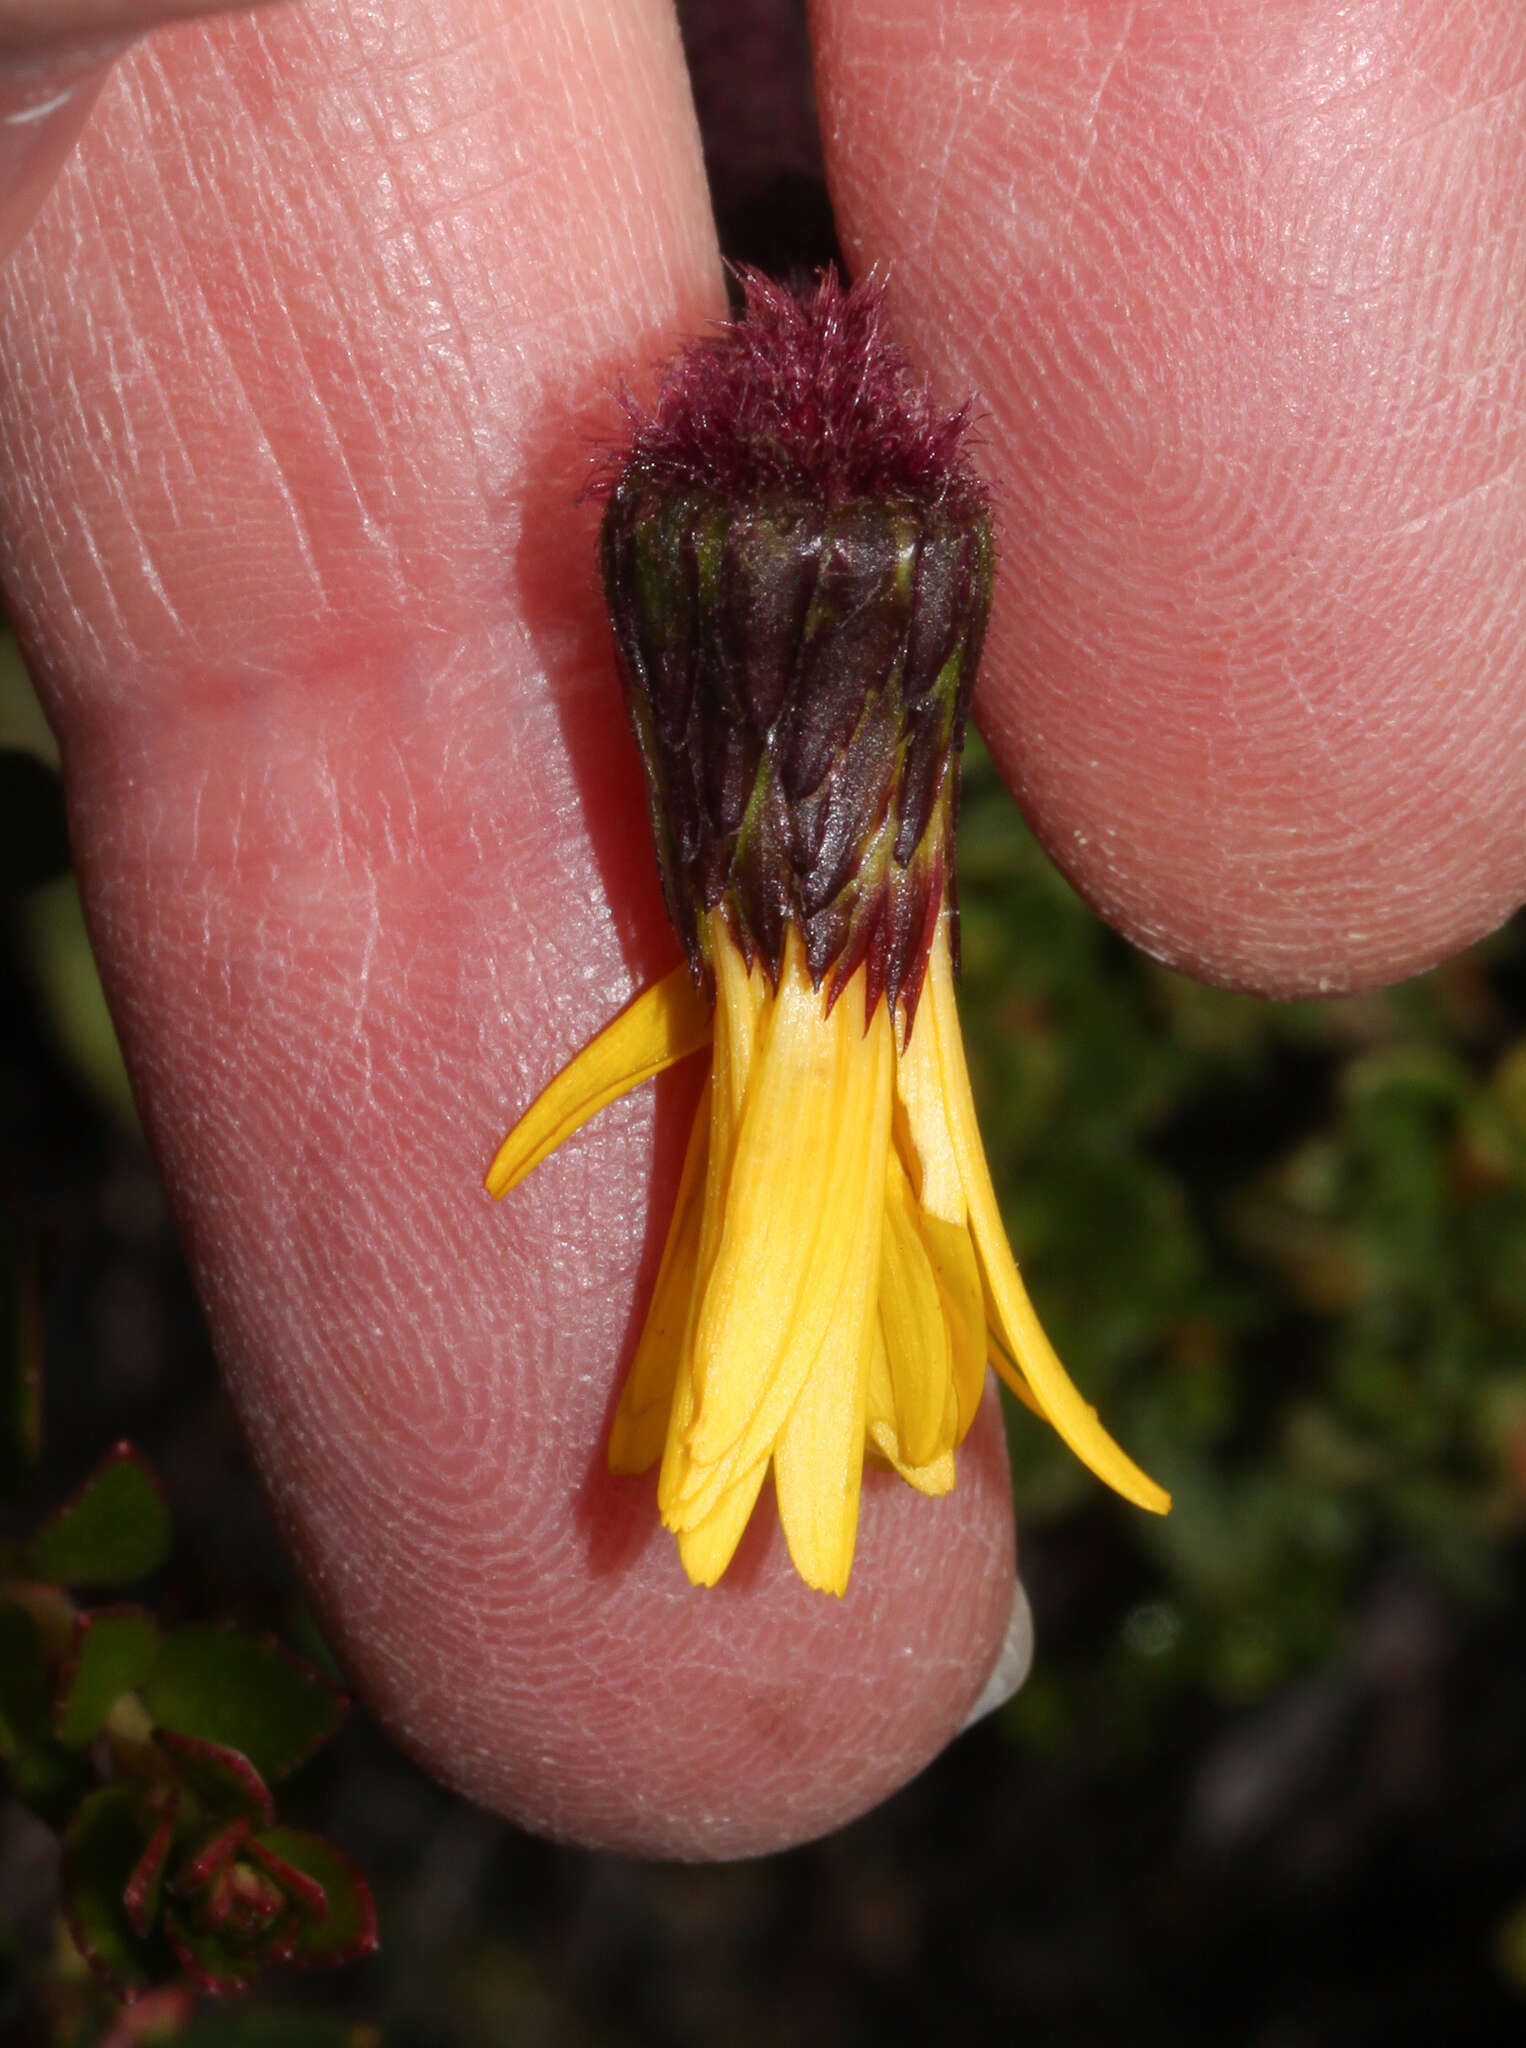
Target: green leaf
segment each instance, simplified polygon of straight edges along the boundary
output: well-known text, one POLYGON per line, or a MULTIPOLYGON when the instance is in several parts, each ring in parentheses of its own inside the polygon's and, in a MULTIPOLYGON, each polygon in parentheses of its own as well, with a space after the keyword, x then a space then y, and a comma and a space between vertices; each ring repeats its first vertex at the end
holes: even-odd
POLYGON ((33 1616, 20 1606, 9 1602, 0 1604, 0 1757, 11 1759, 24 1747, 45 1739, 51 1731, 50 1712, 53 1692, 42 1635, 33 1616))
POLYGON ((67 1748, 53 1739, 23 1748, 9 1763, 10 1780, 18 1797, 55 1832, 63 1832, 83 1797, 94 1782, 86 1752, 67 1748))
POLYGON ((178 1629, 166 1639, 155 1669, 140 1694, 151 1715, 164 1729, 242 1753, 268 1783, 285 1776, 334 1733, 342 1721, 348 1704, 315 1671, 275 1642, 211 1624, 178 1629))
POLYGON ((26 1244, 9 1228, 0 1247, 0 1493, 14 1493, 35 1464, 41 1444, 41 1327, 33 1266, 26 1244))
POLYGON ((273 1800, 262 1778, 248 1758, 235 1750, 160 1728, 154 1734, 155 1743, 169 1759, 182 1786, 213 1816, 244 1815, 263 1825, 273 1819, 273 1800))
POLYGON ((96 1974, 120 1997, 134 1997, 169 1975, 169 1960, 158 1942, 142 1940, 132 1927, 125 1901, 126 1890, 145 1849, 146 1835, 138 1815, 134 1795, 126 1788, 112 1785, 85 1798, 68 1827, 64 1840, 61 1870, 61 1906, 74 1941, 96 1974))
POLYGON ((321 1881, 281 1856, 267 1840, 260 1839, 249 1842, 247 1859, 260 1867, 267 1876, 274 1880, 304 1921, 316 1924, 326 1921, 329 1911, 327 1895, 321 1881))
POLYGON ((57 1743, 52 1732, 53 1683, 43 1635, 34 1616, 15 1602, 0 1602, 0 1758, 7 1764, 12 1785, 18 1796, 54 1829, 63 1829, 92 1779, 82 1755, 57 1743))
POLYGON ((368 1883, 348 1857, 322 1836, 303 1830, 278 1826, 255 1836, 249 1846, 249 1853, 265 1864, 280 1883, 284 1866, 321 1886, 327 1908, 321 1919, 307 1918, 290 1954, 291 1961, 309 1965, 341 1965, 373 1952, 378 1940, 375 1902, 368 1883))
POLYGON ((126 1606, 83 1612, 76 1619, 73 1641, 60 1674, 54 1711, 54 1733, 66 1746, 83 1746, 102 1730, 116 1702, 146 1679, 158 1654, 159 1632, 153 1616, 141 1608, 126 1606))
POLYGON ((170 1528, 168 1508, 156 1477, 132 1447, 124 1443, 115 1447, 77 1490, 41 1527, 25 1554, 24 1567, 33 1576, 53 1584, 117 1585, 141 1578, 158 1567, 168 1553, 170 1528))

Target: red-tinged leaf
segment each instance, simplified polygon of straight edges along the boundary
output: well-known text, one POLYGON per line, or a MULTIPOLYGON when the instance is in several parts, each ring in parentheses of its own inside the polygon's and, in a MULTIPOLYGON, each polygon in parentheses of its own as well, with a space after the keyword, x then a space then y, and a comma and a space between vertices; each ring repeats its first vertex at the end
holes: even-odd
POLYGON ((29 1248, 21 1234, 8 1229, 0 1246, 0 1495, 15 1491, 36 1463, 41 1444, 41 1325, 35 1272, 29 1248))
POLYGON ((322 1921, 305 1920, 289 1957, 298 1964, 327 1966, 347 1963, 374 1951, 378 1940, 375 1904, 369 1885, 350 1859, 324 1838, 306 1830, 278 1827, 256 1836, 249 1846, 249 1855, 272 1859, 306 1876, 320 1887, 328 1909, 322 1921))
POLYGON ((315 1877, 278 1854, 270 1847, 267 1836, 254 1838, 248 1846, 248 1855, 264 1867, 298 1908, 305 1919, 321 1923, 328 1917, 328 1902, 322 1883, 315 1877))
POLYGON ((185 1972, 200 1989, 215 1995, 225 1995, 245 1990, 257 1980, 266 1957, 261 1953, 251 1952, 210 1932, 200 1931, 178 1907, 167 1906, 163 1920, 168 1941, 185 1972))
POLYGON ((274 1816, 273 1799, 264 1781, 249 1759, 238 1751, 162 1728, 155 1730, 154 1741, 171 1762, 181 1785, 213 1815, 240 1813, 248 1815, 256 1825, 268 1825, 274 1816))
POLYGON ((72 1640, 59 1675, 54 1706, 54 1733, 66 1746, 83 1746, 101 1731, 118 1700, 140 1684, 152 1668, 158 1651, 159 1633, 154 1617, 142 1608, 124 1606, 84 1611, 76 1617, 72 1640))
POLYGON ((296 1907, 288 1903, 281 1916, 261 1940, 260 1951, 264 1958, 270 1963, 283 1963, 291 1960, 303 1928, 303 1919, 296 1907))
POLYGON ((194 1851, 178 1866, 172 1881, 172 1889, 180 1896, 190 1896, 204 1889, 214 1874, 231 1861, 249 1837, 251 1827, 247 1817, 238 1817, 202 1839, 194 1851))
POLYGON ((124 1888, 123 1902, 129 1923, 140 1939, 147 1938, 157 1918, 162 1895, 165 1869, 174 1836, 179 1799, 175 1795, 164 1808, 145 1847, 124 1888))
POLYGON ((319 1674, 276 1642, 221 1626, 197 1625, 175 1631, 164 1642, 154 1671, 140 1693, 151 1715, 165 1729, 242 1753, 268 1783, 284 1777, 338 1729, 348 1704, 319 1674))
POLYGON ((129 1444, 117 1444, 76 1491, 45 1522, 24 1553, 24 1568, 31 1576, 55 1585, 118 1585, 140 1578, 159 1567, 168 1553, 170 1526, 168 1509, 159 1483, 146 1463, 129 1444))
POLYGON ((131 1923, 125 1903, 126 1890, 143 1855, 145 1834, 133 1793, 123 1786, 109 1786, 90 1795, 81 1803, 64 1836, 61 1866, 61 1909, 76 1945, 91 1968, 117 1996, 131 2001, 172 1973, 169 1959, 157 1940, 141 1938, 131 1923))

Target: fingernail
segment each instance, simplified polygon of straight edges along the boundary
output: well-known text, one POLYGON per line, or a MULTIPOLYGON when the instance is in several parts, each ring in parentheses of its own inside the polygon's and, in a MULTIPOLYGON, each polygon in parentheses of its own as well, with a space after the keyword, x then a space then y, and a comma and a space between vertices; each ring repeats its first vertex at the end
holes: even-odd
POLYGON ((1016 1586, 1006 1633, 989 1677, 962 1725, 961 1732, 995 1712, 1016 1694, 1025 1680, 1031 1665, 1033 1649, 1033 1629, 1031 1609, 1020 1581, 1016 1586))

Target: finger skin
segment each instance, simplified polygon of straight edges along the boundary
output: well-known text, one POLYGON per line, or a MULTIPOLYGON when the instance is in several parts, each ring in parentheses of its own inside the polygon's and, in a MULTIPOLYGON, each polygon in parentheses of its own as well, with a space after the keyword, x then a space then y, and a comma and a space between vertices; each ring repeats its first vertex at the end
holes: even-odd
MULTIPOLYGON (((218 0, 0 0, 0 261, 6 257, 29 228, 37 210, 82 129, 110 64, 135 35, 166 21, 216 11, 218 0)), ((223 0, 224 5, 245 4, 245 0, 223 0)))
MULTIPOLYGON (((280 0, 0 0, 0 57, 22 57, 47 48, 130 36, 162 23, 217 11, 222 7, 280 4, 280 0)), ((287 4, 300 5, 303 0, 287 0, 287 4)))
POLYGON ((980 0, 934 9, 899 0, 814 0, 818 84, 829 173, 849 252, 891 265, 890 308, 953 397, 973 387, 998 507, 1000 578, 977 711, 1000 762, 1056 861, 1109 920, 1159 958, 1235 986, 1281 994, 1339 991, 1411 974, 1490 929, 1526 895, 1526 678, 1522 669, 1526 478, 1520 459, 1526 290, 1526 14, 1509 0, 1463 9, 1435 0, 1366 0, 1356 8, 1223 0, 1212 6, 980 0))
POLYGON ((479 1185, 499 1136, 541 1085, 638 986, 674 963, 593 572, 594 506, 575 501, 611 389, 721 307, 721 284, 676 36, 666 0, 434 0, 363 9, 314 5, 162 33, 114 72, 74 161, 13 264, 0 305, 0 566, 63 744, 79 870, 109 992, 239 1410, 273 1501, 353 1677, 398 1738, 453 1785, 537 1828, 631 1852, 728 1856, 779 1847, 863 1809, 916 1771, 957 1729, 999 1651, 1013 1592, 1010 1499, 994 1406, 964 1453, 958 1492, 941 1504, 871 1479, 853 1583, 841 1604, 797 1583, 769 1508, 716 1592, 691 1589, 656 1518, 653 1479, 611 1480, 603 1440, 657 1261, 697 1075, 677 1074, 606 1114, 496 1209, 479 1185))
POLYGON ((29 228, 37 210, 81 132, 118 45, 93 44, 87 49, 41 56, 9 57, 0 45, 0 262, 8 255, 29 228))

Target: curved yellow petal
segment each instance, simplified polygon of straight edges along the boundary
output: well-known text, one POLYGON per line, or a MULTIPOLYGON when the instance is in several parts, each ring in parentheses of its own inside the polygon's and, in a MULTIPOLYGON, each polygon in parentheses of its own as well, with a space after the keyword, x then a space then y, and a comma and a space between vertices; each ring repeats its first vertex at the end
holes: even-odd
POLYGON ((712 1010, 704 991, 696 988, 686 967, 679 967, 640 995, 600 1033, 550 1083, 503 1142, 485 1178, 486 1189, 496 1201, 513 1188, 595 1114, 665 1068, 701 1049, 711 1040, 712 1010))
POLYGON ((995 1315, 998 1337, 1009 1347, 1046 1419, 1082 1461, 1119 1494, 1151 1512, 1167 1513, 1171 1498, 1114 1443, 1070 1380, 1043 1331, 1022 1282, 1008 1242, 979 1133, 955 1005, 947 943, 941 928, 929 964, 922 1005, 936 1020, 943 1095, 950 1133, 959 1159, 972 1230, 995 1315))
POLYGON ((908 1464, 902 1454, 896 1419, 889 1359, 879 1318, 871 1331, 866 1410, 866 1441, 867 1447, 917 1490, 935 1497, 952 1491, 955 1481, 955 1462, 952 1449, 942 1449, 930 1463, 919 1467, 908 1464))
POLYGON ((1044 1409, 1040 1405, 1012 1357, 993 1328, 987 1329, 988 1362, 1001 1380, 1024 1406, 1041 1420, 1047 1420, 1044 1409))
POLYGON ((954 1445, 961 1443, 972 1425, 984 1391, 988 1344, 986 1308, 976 1251, 967 1224, 955 1225, 925 1211, 918 1214, 919 1230, 937 1280, 950 1336, 952 1385, 958 1415, 954 1445))
POLYGON ((707 1082, 695 1115, 681 1175, 675 1208, 647 1315, 611 1429, 607 1460, 612 1473, 640 1473, 658 1460, 665 1444, 683 1343, 690 1318, 704 1202, 704 1172, 709 1140, 711 1083, 707 1082))
MULTIPOLYGON (((958 1227, 966 1221, 966 1199, 958 1160, 945 1109, 936 1020, 920 1008, 909 1037, 904 1030, 904 1010, 897 1015, 896 1096, 896 1139, 922 1212, 958 1227)), ((946 937, 941 926, 935 944, 946 948, 946 937)))
POLYGON ((936 1274, 917 1225, 911 1186, 893 1146, 887 1157, 885 1183, 885 1218, 880 1261, 879 1316, 890 1369, 900 1459, 913 1466, 927 1465, 947 1445, 941 1439, 952 1375, 950 1332, 936 1274))
POLYGON ((952 1449, 945 1449, 927 1465, 916 1467, 907 1464, 898 1454, 893 1427, 887 1430, 881 1425, 870 1425, 867 1440, 899 1477, 927 1497, 940 1497, 954 1490, 956 1478, 956 1460, 952 1449))

